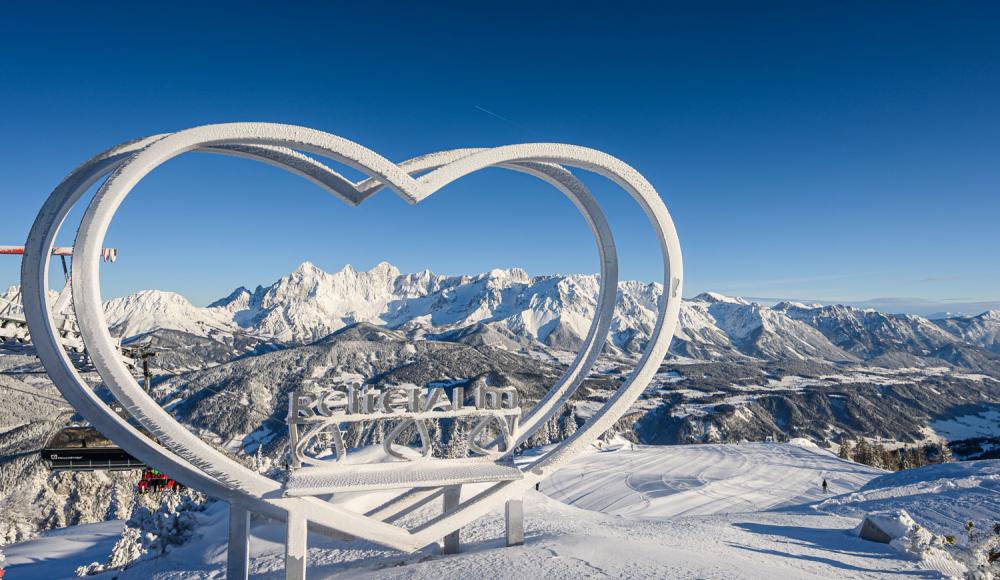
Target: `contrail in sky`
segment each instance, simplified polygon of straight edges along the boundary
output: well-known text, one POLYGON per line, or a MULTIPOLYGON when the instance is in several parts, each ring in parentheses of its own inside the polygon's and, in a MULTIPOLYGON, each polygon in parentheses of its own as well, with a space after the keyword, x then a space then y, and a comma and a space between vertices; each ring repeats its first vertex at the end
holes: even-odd
POLYGON ((537 134, 536 132, 498 114, 478 105, 474 105, 475 108, 512 126, 526 132, 533 134, 537 134))

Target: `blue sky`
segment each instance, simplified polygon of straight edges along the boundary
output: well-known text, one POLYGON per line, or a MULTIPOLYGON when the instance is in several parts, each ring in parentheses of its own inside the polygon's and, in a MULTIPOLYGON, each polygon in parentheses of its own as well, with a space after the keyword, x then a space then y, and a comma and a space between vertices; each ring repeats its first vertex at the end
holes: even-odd
MULTIPOLYGON (((260 120, 305 125, 350 138, 396 160, 440 149, 534 141, 570 142, 602 149, 631 163, 659 189, 677 224, 686 261, 686 295, 708 290, 751 296, 856 301, 879 297, 913 297, 936 301, 1000 300, 1000 162, 1000 5, 995 3, 883 2, 517 3, 172 3, 169 8, 134 2, 0 4, 0 204, 0 243, 22 243, 37 209, 62 176, 89 156, 126 139, 213 122, 260 120)), ((596 254, 584 224, 560 195, 526 177, 493 171, 469 177, 413 208, 386 192, 352 210, 300 179, 242 160, 191 154, 156 170, 125 202, 108 236, 122 259, 101 274, 106 297, 151 287, 179 291, 202 305, 242 284, 269 283, 307 259, 330 271, 349 263, 364 269, 386 259, 407 272, 427 268, 450 275, 518 265, 533 273, 596 271, 596 254)), ((586 179, 606 206, 623 258, 623 278, 659 279, 657 254, 645 220, 625 196, 597 178, 586 179)), ((15 284, 19 265, 10 257, 0 261, 0 285, 15 284)))

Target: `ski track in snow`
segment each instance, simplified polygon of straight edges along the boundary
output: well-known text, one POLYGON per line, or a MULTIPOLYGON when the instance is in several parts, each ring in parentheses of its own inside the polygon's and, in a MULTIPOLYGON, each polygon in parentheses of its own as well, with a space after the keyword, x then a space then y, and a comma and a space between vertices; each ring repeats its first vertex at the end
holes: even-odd
POLYGON ((754 443, 738 445, 718 445, 639 447, 627 453, 612 452, 595 454, 579 459, 541 483, 546 494, 576 507, 621 516, 664 519, 682 516, 761 511, 824 499, 820 483, 826 477, 832 495, 857 489, 884 472, 844 461, 824 451, 783 444, 754 443))

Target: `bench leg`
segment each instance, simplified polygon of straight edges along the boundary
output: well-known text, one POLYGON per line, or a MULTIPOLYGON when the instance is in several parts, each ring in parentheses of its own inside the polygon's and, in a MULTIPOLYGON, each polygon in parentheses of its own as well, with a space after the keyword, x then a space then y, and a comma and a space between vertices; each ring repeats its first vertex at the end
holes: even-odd
POLYGON ((509 547, 523 545, 524 541, 523 508, 523 499, 511 499, 506 502, 505 512, 506 528, 506 545, 509 547))
POLYGON ((287 535, 285 561, 285 574, 286 580, 304 580, 306 576, 307 532, 307 521, 303 513, 296 510, 289 510, 287 517, 287 535))
MULTIPOLYGON (((445 488, 443 495, 443 510, 445 514, 449 513, 457 509, 461 499, 461 485, 453 485, 445 488)), ((457 554, 460 550, 460 529, 445 536, 443 543, 443 554, 457 554)))
POLYGON ((249 563, 249 540, 250 512, 238 505, 229 504, 229 521, 227 559, 227 580, 247 580, 249 563))

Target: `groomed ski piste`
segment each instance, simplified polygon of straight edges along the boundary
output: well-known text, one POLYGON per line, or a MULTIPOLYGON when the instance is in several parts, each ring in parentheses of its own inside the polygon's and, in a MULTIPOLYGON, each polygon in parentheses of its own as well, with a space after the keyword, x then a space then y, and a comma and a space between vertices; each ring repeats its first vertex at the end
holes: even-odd
MULTIPOLYGON (((946 577, 954 572, 953 565, 857 538, 852 532, 867 512, 901 508, 933 533, 960 535, 967 520, 992 522, 1000 512, 1000 461, 953 463, 891 473, 843 460, 807 441, 785 443, 672 446, 636 446, 623 442, 593 450, 541 483, 541 491, 526 496, 526 545, 503 548, 503 514, 495 513, 462 529, 463 552, 445 557, 432 548, 408 555, 364 542, 339 543, 314 534, 310 537, 309 578, 654 578, 827 578, 946 577), (820 485, 824 477, 831 488, 825 495, 820 485)), ((9 578, 73 578, 76 567, 105 559, 122 526, 113 522, 60 529, 36 540, 7 547, 9 578)), ((163 556, 93 578, 145 579, 222 578, 225 564, 226 505, 218 503, 199 516, 202 524, 194 539, 163 556)), ((253 524, 251 575, 256 578, 283 578, 283 525, 261 521, 253 524)), ((377 503, 378 498, 370 495, 336 500, 361 508, 377 503)))

